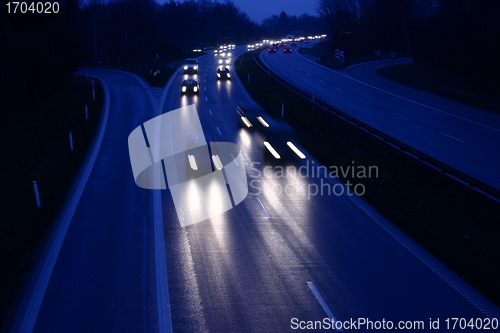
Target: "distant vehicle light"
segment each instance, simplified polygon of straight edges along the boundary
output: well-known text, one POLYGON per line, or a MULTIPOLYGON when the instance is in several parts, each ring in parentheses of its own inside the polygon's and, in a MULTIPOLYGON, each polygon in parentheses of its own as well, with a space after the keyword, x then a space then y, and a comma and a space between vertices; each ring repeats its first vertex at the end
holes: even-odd
POLYGON ((264 145, 268 150, 276 159, 280 159, 281 157, 277 151, 273 148, 269 142, 265 141, 264 140, 264 145))
POLYGON ((197 92, 198 91, 198 87, 196 86, 194 86, 193 89, 194 92, 197 92))
POLYGON ((253 126, 251 123, 246 117, 242 116, 241 117, 241 118, 244 124, 249 128, 253 126))
POLYGON ((300 157, 298 158, 304 159, 307 157, 291 142, 289 141, 288 140, 287 144, 292 150, 293 151, 300 157))
POLYGON ((190 166, 193 170, 198 170, 198 169, 195 157, 194 155, 188 155, 188 158, 190 166))
POLYGON ((269 127, 269 124, 260 116, 257 117, 257 118, 261 124, 265 127, 269 127))
POLYGON ((217 73, 217 77, 221 78, 220 77, 220 73, 217 73))
POLYGON ((184 70, 187 70, 188 68, 188 66, 184 66, 184 70))
POLYGON ((216 169, 219 170, 221 170, 223 167, 223 165, 221 161, 219 156, 217 155, 212 155, 212 160, 216 169))
POLYGON ((186 86, 183 86, 181 90, 183 91, 181 92, 186 92, 187 89, 186 86))

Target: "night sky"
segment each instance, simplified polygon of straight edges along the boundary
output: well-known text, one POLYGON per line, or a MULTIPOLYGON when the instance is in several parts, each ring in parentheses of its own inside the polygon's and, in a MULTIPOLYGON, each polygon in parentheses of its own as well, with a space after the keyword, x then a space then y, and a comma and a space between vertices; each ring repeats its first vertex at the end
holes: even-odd
POLYGON ((318 15, 316 11, 317 1, 311 0, 237 0, 233 0, 236 5, 239 6, 242 11, 248 14, 250 18, 257 23, 261 23, 263 19, 267 18, 273 15, 279 15, 283 10, 290 16, 296 15, 299 16, 305 13, 312 15, 318 15))
MULTIPOLYGON (((316 11, 317 5, 318 7, 317 1, 313 0, 233 0, 234 3, 244 12, 255 22, 261 24, 262 20, 273 15, 279 15, 283 11, 290 16, 294 15, 299 16, 305 13, 316 16, 318 15, 316 11)), ((170 0, 155 0, 161 4, 170 0)))

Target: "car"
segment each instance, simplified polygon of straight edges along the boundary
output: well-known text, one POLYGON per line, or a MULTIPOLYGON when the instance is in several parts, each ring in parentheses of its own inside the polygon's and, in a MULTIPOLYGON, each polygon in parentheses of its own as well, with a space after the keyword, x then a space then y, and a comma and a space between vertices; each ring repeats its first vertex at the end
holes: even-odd
POLYGON ((198 62, 196 58, 189 58, 185 60, 183 70, 184 68, 184 74, 193 73, 197 74, 198 72, 198 62))
POLYGON ((191 93, 198 94, 199 92, 199 85, 197 81, 192 79, 187 79, 182 82, 181 89, 181 94, 186 94, 191 93))
POLYGON ((225 56, 221 56, 219 59, 218 63, 221 65, 225 65, 230 64, 230 57, 226 55, 225 56))
POLYGON ((231 76, 230 73, 229 69, 226 67, 222 67, 222 66, 217 69, 217 75, 216 73, 217 79, 217 80, 222 79, 230 79, 231 76))
POLYGON ((277 49, 276 47, 272 47, 268 49, 268 52, 271 53, 276 53, 277 49))
POLYGON ((293 49, 291 48, 285 48, 283 49, 284 53, 292 53, 293 49))

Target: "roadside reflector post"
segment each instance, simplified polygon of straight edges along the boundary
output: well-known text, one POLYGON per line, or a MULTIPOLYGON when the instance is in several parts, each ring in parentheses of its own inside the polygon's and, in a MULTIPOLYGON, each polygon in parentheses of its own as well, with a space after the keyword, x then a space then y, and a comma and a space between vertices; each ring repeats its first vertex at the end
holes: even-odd
POLYGON ((282 103, 281 116, 283 119, 284 117, 284 103, 282 103))
POLYGON ((85 105, 85 119, 88 119, 88 105, 85 105))
POLYGON ((69 132, 70 148, 71 151, 73 151, 73 141, 72 132, 69 132))
POLYGON ((37 206, 39 209, 41 206, 40 197, 39 195, 38 186, 36 181, 33 181, 33 184, 34 190, 37 206))
POLYGON ((93 96, 93 100, 95 100, 96 99, 95 94, 95 90, 93 87, 92 92, 93 96))

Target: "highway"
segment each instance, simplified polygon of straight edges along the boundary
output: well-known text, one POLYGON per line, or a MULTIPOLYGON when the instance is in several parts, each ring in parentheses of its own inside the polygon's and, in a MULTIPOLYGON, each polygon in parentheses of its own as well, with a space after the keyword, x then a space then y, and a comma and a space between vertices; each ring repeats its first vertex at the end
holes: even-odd
MULTIPOLYGON (((337 180, 310 173, 305 177, 295 174, 280 174, 281 167, 304 168, 311 171, 320 164, 305 151, 306 159, 299 159, 284 143, 288 140, 294 141, 293 131, 277 120, 273 120, 251 100, 231 68, 233 76, 229 81, 216 81, 217 57, 210 53, 199 58, 199 74, 185 74, 179 69, 164 89, 151 88, 133 74, 101 69, 87 69, 78 72, 100 79, 108 93, 109 112, 94 161, 90 158, 84 167, 88 172, 81 175, 49 241, 18 312, 12 332, 292 332, 307 325, 307 321, 330 320, 348 321, 364 318, 377 323, 402 321, 407 325, 422 325, 429 330, 429 320, 440 320, 440 328, 432 331, 445 332, 445 318, 482 318, 498 316, 498 310, 456 276, 395 228, 358 197, 351 195, 337 180), (135 185, 126 141, 133 130, 151 118, 193 104, 196 108, 207 141, 232 142, 240 146, 250 192, 243 202, 225 213, 188 226, 181 227, 170 190, 146 190, 135 185), (271 125, 268 130, 247 129, 239 125, 235 110, 242 105, 257 128, 256 115, 260 115, 271 125), (198 96, 181 96, 181 81, 188 77, 197 78, 201 88, 198 96), (282 157, 279 161, 266 153, 262 143, 265 137, 273 143, 282 157)), ((234 50, 233 59, 247 50, 240 46, 234 50)), ((197 198, 199 205, 203 205, 211 198, 197 198)), ((356 331, 371 331, 364 326, 356 331)))
POLYGON ((500 176, 497 171, 500 164, 500 150, 497 143, 500 142, 500 116, 475 108, 464 105, 396 83, 379 75, 374 71, 378 68, 401 62, 399 58, 352 66, 346 70, 337 71, 326 68, 294 52, 288 55, 278 51, 277 53, 261 52, 260 57, 264 63, 293 85, 313 95, 317 98, 408 145, 454 168, 495 188, 500 190, 500 176))

